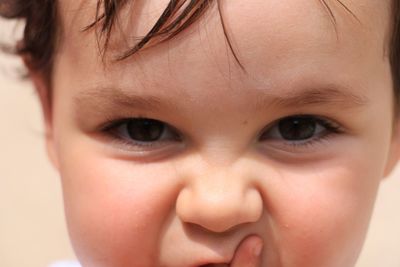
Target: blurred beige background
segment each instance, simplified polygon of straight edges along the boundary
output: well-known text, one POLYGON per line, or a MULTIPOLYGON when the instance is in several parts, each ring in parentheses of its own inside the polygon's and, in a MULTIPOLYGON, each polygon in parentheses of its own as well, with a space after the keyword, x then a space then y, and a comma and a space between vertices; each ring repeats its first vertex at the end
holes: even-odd
MULTIPOLYGON (((43 143, 43 134, 40 109, 36 97, 29 81, 21 81, 18 77, 16 71, 21 68, 19 59, 9 56, 0 54, 0 212, 0 267, 46 267, 51 262, 58 259, 70 259, 74 258, 67 236, 62 209, 62 198, 59 178, 48 162, 43 143)), ((400 267, 400 167, 389 179, 383 181, 367 241, 357 267, 400 267)), ((14 25, 0 20, 0 39, 5 40, 11 40, 18 37, 18 28, 15 35, 9 33, 14 25)))

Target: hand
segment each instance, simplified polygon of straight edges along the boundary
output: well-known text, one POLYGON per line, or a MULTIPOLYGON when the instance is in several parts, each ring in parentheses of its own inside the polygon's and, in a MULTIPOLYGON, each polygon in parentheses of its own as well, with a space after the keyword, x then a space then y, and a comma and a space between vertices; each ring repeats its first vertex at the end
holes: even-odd
POLYGON ((262 250, 263 242, 261 238, 255 235, 247 237, 243 240, 237 249, 234 257, 229 267, 261 267, 261 254, 262 250), (257 250, 257 245, 259 249, 258 255, 255 253, 257 250))

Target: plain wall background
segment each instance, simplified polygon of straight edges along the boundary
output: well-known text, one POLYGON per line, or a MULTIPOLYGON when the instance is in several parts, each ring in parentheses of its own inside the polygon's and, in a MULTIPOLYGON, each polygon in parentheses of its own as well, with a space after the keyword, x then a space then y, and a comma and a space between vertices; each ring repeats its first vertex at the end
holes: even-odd
MULTIPOLYGON (((42 119, 38 102, 29 81, 21 81, 18 77, 17 71, 21 68, 19 60, 13 57, 0 54, 0 184, 0 267, 45 267, 51 262, 58 259, 74 259, 73 253, 69 243, 62 208, 62 197, 59 179, 57 174, 48 162, 43 141, 42 119)), ((392 176, 383 181, 366 244, 357 267, 400 267, 400 167, 392 176)), ((16 37, 10 36, 10 30, 14 25, 0 20, 0 36, 2 40, 9 40, 16 37)))

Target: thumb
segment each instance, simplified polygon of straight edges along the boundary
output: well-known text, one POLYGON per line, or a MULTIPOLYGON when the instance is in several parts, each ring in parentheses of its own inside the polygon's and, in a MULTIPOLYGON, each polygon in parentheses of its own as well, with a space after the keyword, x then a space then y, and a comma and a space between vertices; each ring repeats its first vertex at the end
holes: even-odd
POLYGON ((261 238, 255 235, 253 235, 244 239, 236 250, 235 255, 231 263, 230 267, 261 267, 261 254, 263 246, 263 242, 261 238))

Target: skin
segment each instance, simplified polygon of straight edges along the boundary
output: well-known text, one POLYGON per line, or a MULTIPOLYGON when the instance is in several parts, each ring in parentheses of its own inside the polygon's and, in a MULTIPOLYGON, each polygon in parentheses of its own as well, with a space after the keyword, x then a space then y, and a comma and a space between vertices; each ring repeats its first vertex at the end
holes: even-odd
POLYGON ((389 32, 389 1, 343 1, 357 17, 358 21, 336 3, 329 3, 336 16, 336 32, 328 13, 318 1, 298 0, 265 1, 261 0, 242 1, 238 0, 222 1, 222 12, 233 46, 246 70, 242 71, 228 50, 215 6, 189 29, 170 41, 145 50, 126 60, 116 63, 109 60, 125 49, 130 36, 142 36, 147 32, 161 13, 167 1, 140 1, 131 9, 127 8, 121 13, 120 26, 116 27, 104 63, 98 52, 95 33, 79 31, 93 19, 94 5, 92 1, 65 1, 59 3, 63 32, 54 64, 51 107, 44 96, 47 89, 38 73, 31 73, 41 98, 46 122, 47 146, 50 158, 61 175, 67 223, 72 243, 80 262, 86 267, 155 266, 172 267, 207 266, 257 267, 347 267, 354 266, 364 240, 380 180, 390 174, 398 158, 398 141, 397 120, 394 116, 390 69, 386 46, 389 32), (140 148, 115 140, 115 133, 101 131, 106 121, 139 116, 158 120, 169 124, 182 136, 182 140, 165 139, 152 147, 140 148), (341 133, 327 135, 324 139, 305 146, 295 146, 271 133, 264 141, 259 139, 260 134, 277 128, 275 123, 286 116, 305 114, 323 117, 340 125, 341 133), (310 88, 325 92, 337 89, 360 97, 359 104, 330 96, 324 103, 305 104, 305 100, 284 105, 282 101, 273 101, 274 97, 287 98, 310 88), (132 95, 160 97, 158 108, 143 108, 132 102, 115 104, 116 92, 122 90, 125 94, 117 98, 123 100, 132 95), (259 243, 263 244, 260 258, 256 257, 253 252, 259 243))

